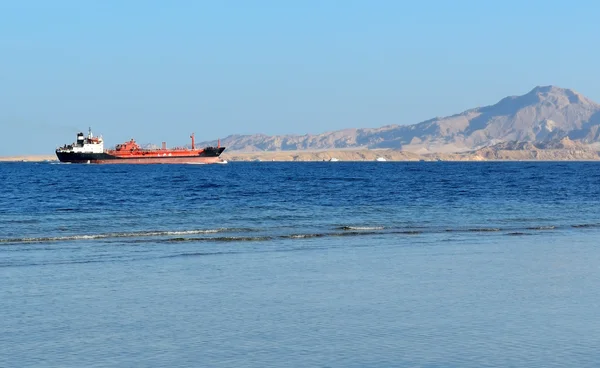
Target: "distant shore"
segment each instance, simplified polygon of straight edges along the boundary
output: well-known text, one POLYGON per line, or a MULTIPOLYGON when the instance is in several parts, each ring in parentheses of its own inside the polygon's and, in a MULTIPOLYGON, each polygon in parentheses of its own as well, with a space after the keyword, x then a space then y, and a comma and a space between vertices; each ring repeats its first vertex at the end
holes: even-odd
POLYGON ((0 162, 35 162, 54 161, 58 161, 56 155, 20 155, 18 156, 0 156, 0 162))
MULTIPOLYGON (((599 153, 592 150, 570 149, 511 150, 489 149, 459 153, 434 153, 420 154, 412 152, 389 149, 378 149, 374 150, 362 149, 360 150, 334 150, 312 151, 295 151, 231 152, 224 152, 221 157, 230 162, 243 161, 241 162, 265 161, 288 162, 347 161, 450 161, 600 161, 599 153)), ((17 155, 0 157, 0 162, 34 162, 57 161, 56 155, 17 155)))
POLYGON ((398 161, 402 162, 413 161, 600 161, 600 157, 596 151, 562 149, 550 150, 493 150, 475 151, 460 153, 430 153, 424 154, 388 149, 380 150, 335 150, 314 152, 306 151, 252 152, 254 153, 230 152, 221 156, 228 161, 282 161, 286 162, 335 161, 398 161))

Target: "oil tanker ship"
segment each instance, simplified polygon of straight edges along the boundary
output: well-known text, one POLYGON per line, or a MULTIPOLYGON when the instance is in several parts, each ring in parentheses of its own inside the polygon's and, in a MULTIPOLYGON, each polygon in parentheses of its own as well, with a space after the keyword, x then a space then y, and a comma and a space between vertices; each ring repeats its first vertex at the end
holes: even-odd
POLYGON ((186 147, 180 148, 167 148, 165 142, 162 143, 162 147, 158 149, 148 149, 140 147, 133 139, 124 143, 116 145, 114 149, 104 149, 104 142, 102 137, 94 136, 90 128, 86 137, 82 132, 77 134, 76 142, 60 147, 56 149, 56 154, 60 162, 73 163, 121 164, 130 164, 197 163, 202 164, 227 163, 219 157, 226 147, 220 147, 220 139, 217 147, 213 147, 195 148, 195 141, 194 134, 190 135, 191 141, 191 149, 186 147))

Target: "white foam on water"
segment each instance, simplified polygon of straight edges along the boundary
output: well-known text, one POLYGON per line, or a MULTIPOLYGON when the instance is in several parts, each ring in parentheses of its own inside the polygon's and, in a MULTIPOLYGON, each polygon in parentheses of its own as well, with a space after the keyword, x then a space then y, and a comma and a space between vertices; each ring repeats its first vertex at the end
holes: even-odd
POLYGON ((145 231, 121 233, 89 234, 63 236, 49 237, 30 237, 6 239, 0 239, 0 243, 29 243, 50 242, 65 241, 88 240, 115 238, 128 238, 141 237, 164 236, 183 235, 206 234, 232 231, 232 229, 222 228, 218 229, 189 230, 173 231, 145 231))
POLYGON ((346 230, 382 230, 385 228, 382 226, 344 226, 343 229, 346 230))

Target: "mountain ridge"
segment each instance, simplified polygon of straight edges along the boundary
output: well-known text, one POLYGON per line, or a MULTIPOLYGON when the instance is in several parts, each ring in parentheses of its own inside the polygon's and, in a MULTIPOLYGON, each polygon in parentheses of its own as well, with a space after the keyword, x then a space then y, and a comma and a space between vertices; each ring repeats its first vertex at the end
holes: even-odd
MULTIPOLYGON (((264 134, 244 135, 231 135, 221 140, 221 144, 227 147, 228 151, 251 152, 273 151, 351 149, 392 149, 420 153, 455 153, 471 151, 493 146, 505 142, 529 142, 541 145, 551 145, 565 138, 579 144, 589 145, 600 141, 600 105, 574 90, 551 85, 537 86, 525 94, 505 97, 493 105, 472 108, 450 116, 434 118, 410 125, 387 125, 376 128, 350 128, 317 134, 293 135, 268 135, 264 134)), ((203 145, 216 145, 216 141, 199 143, 203 145)))

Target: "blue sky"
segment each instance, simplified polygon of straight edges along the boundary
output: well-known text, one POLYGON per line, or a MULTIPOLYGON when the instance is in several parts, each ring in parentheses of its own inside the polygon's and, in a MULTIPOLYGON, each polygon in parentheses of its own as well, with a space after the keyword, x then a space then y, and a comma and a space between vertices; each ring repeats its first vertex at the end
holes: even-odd
POLYGON ((195 132, 198 140, 208 140, 233 134, 294 134, 316 133, 352 127, 376 127, 391 124, 412 124, 437 116, 451 115, 473 107, 491 104, 508 95, 524 94, 537 85, 552 84, 576 90, 600 103, 598 28, 597 21, 600 5, 593 1, 418 1, 348 0, 256 1, 52 0, 0 1, 0 155, 53 153, 55 147, 74 140, 74 133, 91 125, 111 146, 134 136, 141 143, 187 144, 189 133, 195 132))

